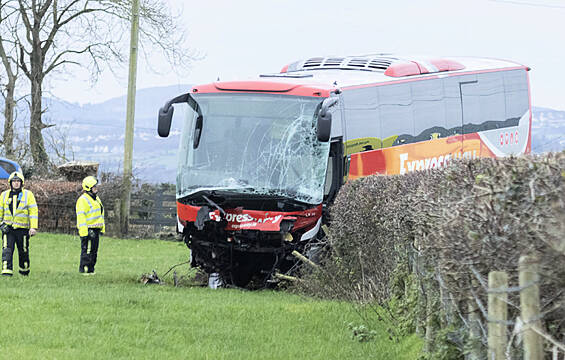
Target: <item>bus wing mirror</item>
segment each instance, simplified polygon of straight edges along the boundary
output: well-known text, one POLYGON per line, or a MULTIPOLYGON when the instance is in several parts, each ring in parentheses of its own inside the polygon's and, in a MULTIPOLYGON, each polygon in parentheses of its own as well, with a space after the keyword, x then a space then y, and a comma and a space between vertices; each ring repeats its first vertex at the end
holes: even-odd
POLYGON ((168 101, 164 106, 159 109, 158 116, 158 135, 161 137, 168 137, 170 130, 173 115, 174 111, 173 104, 187 102, 192 99, 188 93, 176 97, 168 101))
POLYGON ((318 140, 322 142, 326 142, 329 141, 330 137, 331 129, 331 113, 328 112, 324 115, 319 115, 317 123, 317 136, 318 140))
POLYGON ((318 115, 317 126, 317 137, 319 141, 324 142, 329 141, 331 133, 331 128, 332 116, 329 110, 330 107, 334 105, 338 102, 338 98, 334 97, 326 98, 322 103, 320 111, 318 115))
POLYGON ((159 109, 158 118, 158 135, 161 137, 168 137, 170 130, 174 109, 172 105, 169 105, 167 109, 166 105, 159 109))

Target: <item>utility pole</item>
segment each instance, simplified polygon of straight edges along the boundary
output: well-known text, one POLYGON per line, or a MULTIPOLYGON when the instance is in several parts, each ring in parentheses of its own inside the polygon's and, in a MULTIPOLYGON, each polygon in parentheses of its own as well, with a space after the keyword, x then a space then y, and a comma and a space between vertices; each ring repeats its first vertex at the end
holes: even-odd
POLYGON ((127 105, 126 124, 124 146, 124 163, 123 184, 120 211, 120 221, 121 233, 125 236, 128 232, 129 215, 132 181, 132 162, 133 144, 134 126, 135 104, 136 84, 137 62, 138 44, 139 22, 139 0, 132 0, 132 11, 131 28, 130 47, 129 70, 128 84, 127 105))

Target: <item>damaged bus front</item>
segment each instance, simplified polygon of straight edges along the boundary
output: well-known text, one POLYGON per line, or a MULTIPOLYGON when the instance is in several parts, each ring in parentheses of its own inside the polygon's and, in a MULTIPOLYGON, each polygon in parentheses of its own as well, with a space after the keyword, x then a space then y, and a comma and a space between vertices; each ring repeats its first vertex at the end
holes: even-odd
POLYGON ((209 274, 217 274, 224 283, 245 287, 252 279, 257 285, 267 284, 276 272, 287 273, 297 262, 292 252, 308 253, 319 235, 322 219, 323 203, 328 194, 325 187, 330 150, 331 108, 337 101, 336 95, 328 92, 324 98, 320 92, 311 92, 312 96, 282 94, 270 92, 220 91, 218 83, 212 85, 216 91, 208 91, 204 88, 193 88, 191 93, 182 95, 168 102, 159 112, 159 136, 168 136, 175 103, 188 103, 181 139, 177 178, 177 213, 184 240, 191 251, 192 266, 198 267, 209 274))

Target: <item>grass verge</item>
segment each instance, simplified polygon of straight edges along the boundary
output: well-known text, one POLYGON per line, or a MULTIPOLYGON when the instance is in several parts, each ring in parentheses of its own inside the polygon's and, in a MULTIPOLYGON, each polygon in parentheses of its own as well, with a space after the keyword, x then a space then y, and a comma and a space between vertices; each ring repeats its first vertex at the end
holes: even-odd
MULTIPOLYGON (((154 240, 127 240, 102 237, 95 276, 83 276, 78 273, 80 244, 77 236, 40 233, 30 240, 31 275, 27 278, 17 274, 17 255, 14 256, 15 274, 12 278, 0 277, 0 354, 7 357, 27 359, 155 359, 370 359, 417 359, 422 343, 415 335, 396 342, 390 341, 384 329, 391 324, 378 324, 374 341, 362 343, 352 339, 346 324, 361 321, 353 306, 346 303, 313 300, 282 292, 268 291, 251 292, 232 289, 213 290, 197 287, 173 287, 170 274, 165 280, 167 285, 142 285, 139 280, 141 275, 155 269, 162 275, 173 265, 187 260, 188 252, 184 244, 154 240)), ((181 271, 188 272, 188 266, 183 266, 181 271)))

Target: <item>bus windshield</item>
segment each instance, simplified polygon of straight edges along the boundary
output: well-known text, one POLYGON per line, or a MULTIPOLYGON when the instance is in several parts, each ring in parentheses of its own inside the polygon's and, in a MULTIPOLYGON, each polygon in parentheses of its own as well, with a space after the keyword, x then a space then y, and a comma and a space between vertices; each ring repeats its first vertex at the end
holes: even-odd
POLYGON ((193 109, 189 109, 181 139, 177 183, 177 197, 181 198, 202 190, 218 190, 265 195, 281 196, 310 204, 322 204, 326 168, 329 150, 329 142, 318 142, 316 131, 316 113, 322 99, 305 97, 263 94, 192 94, 198 105, 203 118, 200 141, 195 149, 193 145, 198 113, 193 109))

